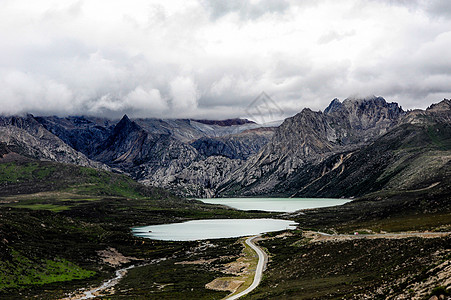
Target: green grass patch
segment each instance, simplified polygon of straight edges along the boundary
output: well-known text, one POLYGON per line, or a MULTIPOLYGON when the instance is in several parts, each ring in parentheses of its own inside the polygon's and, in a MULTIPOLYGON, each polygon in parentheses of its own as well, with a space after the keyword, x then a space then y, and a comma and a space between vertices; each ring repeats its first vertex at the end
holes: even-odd
POLYGON ((67 164, 48 162, 37 161, 33 162, 16 162, 0 164, 0 196, 9 196, 14 195, 39 193, 43 191, 49 192, 54 191, 74 193, 79 195, 97 196, 110 196, 123 197, 131 199, 142 199, 150 196, 160 198, 166 198, 170 194, 160 189, 146 187, 134 181, 127 176, 101 170, 67 164))
POLYGON ((8 163, 0 164, 0 182, 11 182, 24 181, 32 179, 36 179, 41 180, 47 178, 51 173, 55 171, 55 166, 45 166, 38 162, 31 162, 29 163, 20 164, 14 163, 8 163))
POLYGON ((12 249, 10 259, 5 260, 5 259, 0 262, 0 290, 8 288, 14 288, 31 285, 40 285, 57 282, 61 282, 87 278, 95 275, 96 273, 92 271, 86 270, 64 259, 58 258, 54 260, 42 259, 32 259, 28 258, 16 251, 12 249))
POLYGON ((55 212, 58 212, 70 209, 72 207, 65 205, 43 204, 16 204, 18 205, 13 205, 14 207, 19 208, 23 208, 35 210, 47 210, 55 212))

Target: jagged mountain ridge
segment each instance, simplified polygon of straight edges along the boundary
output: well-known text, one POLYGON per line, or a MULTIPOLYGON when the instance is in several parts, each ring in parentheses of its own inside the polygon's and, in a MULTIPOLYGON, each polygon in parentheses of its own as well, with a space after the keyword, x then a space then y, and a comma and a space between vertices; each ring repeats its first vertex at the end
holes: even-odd
MULTIPOLYGON (((364 99, 347 99, 342 102, 335 98, 325 110, 316 112, 306 108, 296 115, 287 119, 278 128, 270 128, 245 121, 215 121, 207 122, 184 119, 165 120, 155 119, 139 119, 131 120, 126 116, 118 121, 89 117, 34 117, 29 115, 13 125, 6 117, 0 125, 1 141, 27 149, 25 154, 36 158, 88 165, 96 164, 129 174, 133 178, 146 184, 168 188, 180 195, 197 197, 271 195, 286 196, 319 196, 323 197, 358 196, 379 189, 394 188, 389 183, 411 176, 400 171, 392 176, 382 175, 400 159, 405 167, 415 161, 418 155, 426 160, 433 156, 425 154, 397 156, 392 154, 400 149, 390 147, 396 139, 402 139, 416 131, 426 143, 434 143, 437 139, 447 144, 445 136, 428 139, 427 134, 431 129, 440 131, 444 125, 450 123, 451 102, 447 100, 432 105, 426 110, 417 110, 406 112, 396 103, 387 103, 382 97, 372 97, 364 99), (386 180, 382 185, 380 175, 386 180), (50 147, 54 149, 39 152, 50 147), (390 139, 391 134, 397 138, 390 139)), ((444 174, 446 165, 436 169, 438 173, 444 174)), ((402 183, 405 188, 413 187, 402 183)))
POLYGON ((265 145, 269 142, 274 134, 275 129, 271 127, 261 128, 247 130, 240 133, 221 137, 205 137, 198 139, 191 144, 199 153, 208 157, 211 156, 222 156, 227 158, 245 160, 256 153, 265 145))
MULTIPOLYGON (((376 192, 395 192, 417 191, 426 189, 433 193, 445 195, 451 190, 451 129, 451 102, 447 99, 424 110, 417 110, 400 114, 396 123, 385 132, 370 142, 354 148, 342 147, 341 152, 325 154, 322 159, 307 161, 299 168, 295 169, 290 173, 282 174, 282 178, 276 178, 275 183, 272 188, 265 191, 259 190, 260 194, 275 196, 310 197, 357 197, 376 192)), ((253 185, 236 187, 233 182, 228 186, 223 186, 223 195, 230 195, 239 190, 241 195, 253 195, 260 182, 273 180, 274 173, 269 173, 253 185)))
POLYGON ((112 132, 117 122, 102 118, 95 118, 93 117, 89 118, 81 116, 81 117, 70 116, 65 118, 61 118, 54 116, 48 117, 35 117, 36 121, 43 125, 47 130, 58 137, 74 149, 85 154, 86 155, 91 157, 98 152, 97 148, 105 141, 112 132))
POLYGON ((50 132, 43 126, 31 115, 27 115, 23 117, 18 116, 4 117, 0 117, 0 141, 13 148, 21 155, 41 160, 46 160, 92 167, 104 169, 109 169, 106 165, 90 159, 87 156, 71 147, 59 138, 50 132))
POLYGON ((244 119, 216 120, 210 120, 210 123, 203 120, 179 119, 158 119, 150 118, 144 119, 141 118, 132 120, 145 130, 152 133, 158 133, 169 134, 182 142, 189 143, 201 138, 220 137, 239 133, 246 130, 269 126, 264 124, 260 125, 244 119))
POLYGON ((127 173, 135 179, 147 184, 169 188, 178 193, 183 190, 183 195, 202 196, 212 196, 216 185, 223 180, 228 173, 223 170, 232 171, 240 165, 240 161, 259 151, 262 146, 268 142, 273 132, 273 128, 266 128, 249 121, 236 119, 232 120, 204 122, 185 119, 164 120, 160 119, 141 119, 131 120, 125 115, 119 122, 99 118, 81 117, 70 117, 66 118, 50 117, 36 117, 38 121, 51 132, 55 134, 75 149, 85 154, 93 160, 104 163, 117 171, 127 173), (202 151, 193 146, 199 138, 203 140, 201 144, 210 144, 220 142, 227 146, 227 150, 220 148, 215 151, 202 151))
POLYGON ((396 103, 387 103, 381 96, 364 99, 345 99, 342 104, 338 99, 334 99, 324 112, 315 112, 307 108, 291 118, 286 119, 282 125, 278 127, 271 141, 256 155, 250 158, 242 167, 232 174, 220 188, 220 193, 227 194, 231 191, 241 190, 244 195, 251 195, 270 194, 276 186, 280 185, 290 176, 308 164, 317 163, 332 155, 361 147, 387 131, 398 123, 401 118, 405 113, 396 103))
POLYGON ((112 133, 102 145, 94 156, 96 160, 101 161, 111 166, 124 171, 132 175, 132 177, 138 180, 147 180, 151 179, 155 182, 161 181, 169 176, 179 172, 193 162, 202 158, 193 147, 174 138, 170 134, 151 133, 144 130, 136 123, 132 121, 125 115, 122 120, 116 124, 112 133))
MULTIPOLYGON (((319 195, 324 194, 341 193, 341 195, 335 194, 335 196, 361 196, 370 192, 393 191, 403 192, 429 189, 433 192, 438 189, 450 190, 451 184, 451 123, 443 121, 443 115, 435 112, 426 110, 421 116, 415 115, 413 119, 428 117, 428 123, 412 122, 412 116, 407 116, 409 121, 402 119, 399 125, 370 144, 346 155, 345 159, 335 163, 333 168, 323 169, 323 172, 313 184, 304 187, 295 193, 296 196, 315 193, 319 195)), ((451 118, 451 110, 447 109, 446 115, 451 118)))

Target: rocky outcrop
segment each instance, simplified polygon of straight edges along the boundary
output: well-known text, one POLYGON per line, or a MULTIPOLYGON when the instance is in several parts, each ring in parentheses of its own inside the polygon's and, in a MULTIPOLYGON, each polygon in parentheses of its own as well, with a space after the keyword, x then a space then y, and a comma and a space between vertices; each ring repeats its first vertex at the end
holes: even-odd
POLYGON ((324 114, 328 123, 334 128, 335 134, 338 140, 339 144, 343 145, 365 143, 385 133, 399 122, 400 118, 406 114, 397 103, 387 103, 384 98, 374 96, 369 98, 359 99, 349 98, 340 103, 338 99, 334 99, 330 105, 325 109, 324 114))
POLYGON ((154 181, 155 185, 160 186, 165 182, 166 177, 179 172, 193 162, 201 158, 195 149, 190 146, 175 139, 167 134, 154 134, 147 132, 125 115, 120 122, 117 123, 111 134, 106 140, 98 149, 93 158, 110 166, 128 173, 135 179, 140 180, 155 178, 154 175, 158 173, 161 177, 158 181, 154 181))
MULTIPOLYGON (((415 186, 426 188, 416 174, 422 170, 425 179, 431 174, 446 174, 448 161, 440 155, 451 148, 451 101, 446 99, 423 110, 405 112, 395 103, 387 103, 381 96, 362 99, 333 100, 325 110, 316 112, 306 108, 296 115, 287 119, 277 128, 268 128, 243 120, 210 121, 182 119, 141 119, 131 120, 126 116, 118 121, 87 117, 0 117, 0 142, 5 142, 6 148, 29 157, 97 167, 108 166, 146 184, 168 188, 180 195, 194 197, 267 195, 339 197, 359 196, 369 192, 398 187, 409 189, 415 186), (433 170, 427 175, 424 170, 433 170)), ((426 183, 435 184, 428 179, 426 183)))
POLYGON ((27 157, 42 160, 47 160, 105 169, 107 168, 104 164, 91 160, 82 153, 77 151, 64 142, 46 129, 31 115, 21 117, 16 116, 8 117, 0 117, 0 141, 9 146, 14 147, 18 153, 27 157))
POLYGON ((53 116, 49 117, 36 117, 35 119, 49 131, 58 137, 67 144, 76 150, 90 157, 95 153, 98 152, 98 147, 103 144, 110 134, 116 123, 116 122, 107 119, 81 116, 72 116, 64 118, 53 116))
POLYGON ((198 160, 191 162, 186 168, 176 168, 166 169, 162 168, 141 181, 144 184, 161 186, 169 189, 176 194, 188 197, 199 197, 203 198, 214 197, 216 193, 216 187, 235 170, 242 164, 242 160, 236 159, 231 159, 220 156, 212 156, 205 159, 198 160))
POLYGON ((446 114, 449 114, 449 112, 451 109, 451 100, 445 98, 445 99, 438 103, 434 104, 433 104, 426 109, 426 111, 438 113, 443 112, 446 114))
POLYGON ((135 179, 150 185, 158 186, 172 189, 177 194, 193 196, 213 196, 217 184, 240 165, 242 160, 258 152, 270 139, 273 133, 273 128, 255 128, 260 126, 247 120, 235 119, 220 121, 197 121, 186 119, 141 119, 131 120, 125 115, 120 121, 112 121, 100 118, 86 117, 69 117, 65 118, 51 117, 42 117, 36 118, 46 129, 56 135, 73 148, 86 154, 90 159, 101 162, 109 166, 114 170, 127 173, 135 179), (218 147, 210 147, 213 143, 218 147))
POLYGON ((213 156, 222 156, 227 158, 245 160, 251 156, 259 152, 261 148, 269 142, 274 134, 275 128, 270 127, 268 128, 260 128, 251 130, 247 130, 241 133, 222 137, 212 137, 214 138, 207 137, 201 138, 190 144, 201 154, 208 157, 213 156))
POLYGON ((226 180, 219 189, 219 194, 236 193, 237 189, 243 195, 253 195, 270 194, 288 178, 309 164, 316 164, 335 154, 356 149, 372 141, 377 137, 385 133, 391 128, 396 125, 405 113, 396 103, 388 103, 381 97, 372 97, 365 99, 345 99, 342 104, 338 99, 334 99, 324 112, 315 112, 309 109, 305 109, 293 117, 286 119, 282 125, 278 127, 271 141, 256 155, 252 157, 226 180))
POLYGON ((159 119, 148 118, 144 119, 137 119, 133 121, 146 131, 152 133, 168 134, 178 140, 186 143, 190 143, 200 138, 207 137, 220 137, 239 133, 249 129, 258 128, 262 127, 262 126, 246 120, 238 119, 233 119, 236 121, 223 120, 225 121, 209 121, 201 120, 199 121, 187 119, 159 119))

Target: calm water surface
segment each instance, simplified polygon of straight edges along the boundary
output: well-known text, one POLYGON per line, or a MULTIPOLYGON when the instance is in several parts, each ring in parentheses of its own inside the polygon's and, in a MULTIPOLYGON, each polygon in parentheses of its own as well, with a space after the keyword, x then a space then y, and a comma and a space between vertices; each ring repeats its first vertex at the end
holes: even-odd
POLYGON ((167 224, 138 227, 132 229, 134 235, 159 240, 186 241, 207 239, 226 238, 246 236, 289 229, 295 229, 297 224, 293 221, 276 219, 210 219, 208 220, 197 220, 180 223, 167 224))
POLYGON ((222 204, 236 209, 245 210, 259 210, 266 211, 289 212, 293 212, 297 210, 315 208, 334 206, 344 204, 350 201, 349 199, 339 199, 317 198, 213 198, 211 199, 197 199, 205 203, 214 204, 222 204))

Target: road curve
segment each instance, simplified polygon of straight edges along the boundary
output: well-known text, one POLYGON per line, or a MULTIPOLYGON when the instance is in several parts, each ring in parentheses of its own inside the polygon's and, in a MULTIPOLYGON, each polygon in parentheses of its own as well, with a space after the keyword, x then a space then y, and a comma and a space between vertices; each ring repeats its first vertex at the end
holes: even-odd
POLYGON ((251 285, 245 290, 237 294, 230 297, 224 299, 231 300, 237 299, 249 293, 255 289, 259 284, 262 278, 262 274, 264 269, 265 264, 267 260, 267 255, 261 248, 256 245, 255 245, 253 241, 258 237, 261 235, 258 235, 250 237, 245 241, 258 255, 258 259, 259 258, 257 266, 255 272, 254 279, 251 285))

